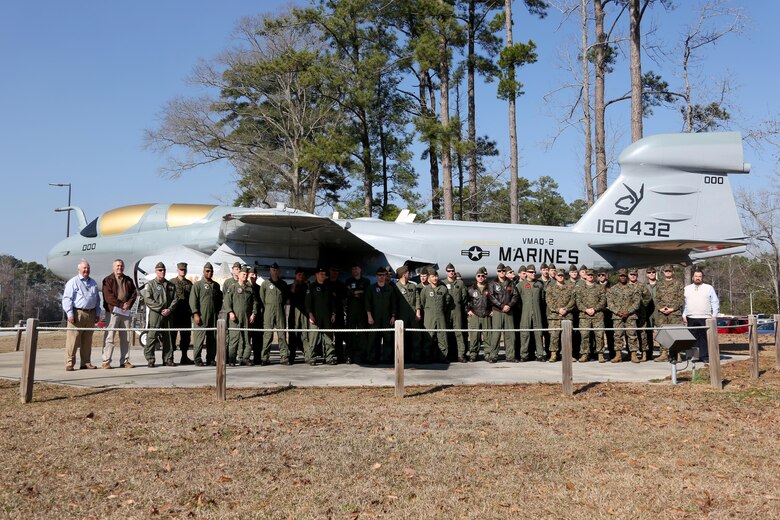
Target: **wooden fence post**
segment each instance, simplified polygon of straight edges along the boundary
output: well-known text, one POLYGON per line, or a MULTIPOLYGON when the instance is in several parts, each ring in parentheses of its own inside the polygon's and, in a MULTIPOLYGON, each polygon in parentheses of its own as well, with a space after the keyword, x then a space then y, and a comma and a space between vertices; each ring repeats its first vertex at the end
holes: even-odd
POLYGON ((749 317, 749 350, 751 361, 751 377, 756 380, 759 376, 759 357, 757 325, 757 318, 754 314, 749 317))
POLYGON ((773 316, 774 322, 774 328, 775 332, 774 339, 776 358, 776 363, 775 367, 780 369, 780 314, 776 314, 773 316))
POLYGON ((217 398, 222 401, 226 401, 226 359, 227 337, 227 324, 226 319, 222 318, 217 320, 217 334, 216 341, 217 345, 216 362, 216 384, 217 398))
POLYGON ((395 397, 403 398, 405 393, 404 384, 404 369, 405 365, 404 352, 404 340, 405 326, 403 320, 395 320, 395 327, 395 386, 394 393, 395 397))
POLYGON ((20 345, 24 328, 21 327, 21 323, 20 321, 17 325, 16 340, 16 344, 15 351, 19 352, 20 348, 20 345))
POLYGON ((573 330, 573 322, 570 320, 561 320, 561 326, 562 330, 561 335, 562 359, 562 375, 563 393, 567 396, 573 396, 572 350, 573 330))
POLYGON ((719 342, 717 328, 717 320, 714 318, 708 318, 705 323, 708 326, 707 337, 711 386, 715 389, 722 390, 722 373, 720 361, 719 342))
POLYGON ((35 368, 37 347, 37 340, 38 332, 37 328, 38 320, 33 318, 27 320, 25 343, 25 349, 22 369, 20 389, 21 403, 28 403, 32 401, 35 368))

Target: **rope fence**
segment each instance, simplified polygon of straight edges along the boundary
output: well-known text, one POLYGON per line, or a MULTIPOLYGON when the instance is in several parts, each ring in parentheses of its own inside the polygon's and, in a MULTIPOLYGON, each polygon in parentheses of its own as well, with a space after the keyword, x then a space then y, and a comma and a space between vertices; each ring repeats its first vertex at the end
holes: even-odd
MULTIPOLYGON (((704 326, 690 327, 682 325, 659 327, 590 327, 574 328, 572 320, 561 320, 561 327, 541 328, 484 329, 452 328, 427 329, 423 328, 405 328, 404 321, 396 320, 393 328, 341 328, 337 329, 229 327, 226 319, 219 319, 216 327, 148 328, 101 327, 77 328, 81 331, 126 332, 140 333, 149 332, 175 332, 194 331, 217 332, 216 384, 218 400, 226 400, 226 359, 228 330, 239 332, 309 333, 315 331, 319 333, 363 333, 394 332, 395 396, 404 397, 404 369, 405 333, 465 332, 492 333, 541 332, 561 332, 562 392, 567 396, 573 395, 572 369, 572 356, 574 332, 689 330, 706 330, 710 369, 711 387, 722 390, 722 376, 718 335, 718 328, 745 328, 744 324, 731 325, 718 327, 716 318, 709 318, 704 326)), ((29 318, 25 327, 4 327, 0 331, 17 332, 17 352, 23 332, 25 341, 20 393, 22 402, 28 404, 32 399, 38 332, 72 331, 75 327, 39 327, 37 319, 29 318)), ((751 316, 748 321, 748 336, 751 364, 751 377, 759 378, 757 317, 751 316)), ((780 332, 778 325, 780 314, 763 323, 775 323, 774 338, 777 347, 780 332)), ((780 349, 776 348, 776 367, 780 369, 780 349)))

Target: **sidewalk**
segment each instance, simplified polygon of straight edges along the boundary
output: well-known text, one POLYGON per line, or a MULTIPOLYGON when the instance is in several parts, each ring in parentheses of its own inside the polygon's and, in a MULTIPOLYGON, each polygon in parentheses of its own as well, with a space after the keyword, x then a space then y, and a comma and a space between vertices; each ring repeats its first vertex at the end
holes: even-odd
MULTIPOLYGON (((64 368, 64 351, 60 349, 42 349, 37 352, 35 382, 102 388, 183 388, 215 386, 216 376, 215 367, 197 367, 192 365, 169 367, 162 366, 159 351, 156 368, 147 368, 140 348, 131 348, 130 360, 137 366, 132 369, 117 368, 115 359, 114 369, 78 370, 66 372, 64 368)), ((278 365, 278 353, 272 352, 271 366, 227 367, 227 388, 295 386, 328 387, 394 386, 393 366, 327 365, 308 366, 298 359, 293 366, 278 365)), ((404 376, 406 386, 540 383, 561 383, 562 364, 537 362, 515 363, 499 362, 495 364, 480 361, 473 363, 432 364, 407 366, 404 376)), ((671 364, 648 362, 636 364, 625 361, 619 364, 591 362, 585 363, 573 362, 573 379, 576 384, 596 382, 636 382, 643 383, 662 380, 671 375, 671 364)), ((20 380, 24 352, 0 353, 0 379, 20 380)), ((722 363, 748 358, 748 356, 722 356, 722 363)), ((94 349, 92 363, 99 367, 101 363, 99 349, 94 349)), ((174 358, 177 363, 180 355, 177 351, 174 358)), ((681 371, 687 366, 683 363, 678 366, 681 371)))

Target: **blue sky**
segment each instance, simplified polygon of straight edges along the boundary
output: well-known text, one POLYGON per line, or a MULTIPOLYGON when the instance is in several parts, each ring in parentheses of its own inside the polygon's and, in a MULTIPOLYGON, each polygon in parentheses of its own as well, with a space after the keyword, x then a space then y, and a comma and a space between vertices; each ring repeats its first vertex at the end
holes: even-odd
MULTIPOLYGON (((66 216, 52 211, 67 202, 67 188, 50 187, 47 183, 73 183, 73 204, 83 207, 89 220, 110 209, 124 205, 148 202, 228 203, 234 198, 233 175, 228 165, 216 165, 174 180, 159 175, 166 159, 144 148, 143 131, 157 126, 162 106, 173 97, 202 94, 185 80, 199 59, 209 59, 231 45, 231 32, 240 17, 279 10, 290 2, 235 0, 217 3, 200 0, 153 2, 44 1, 6 2, 0 22, 0 115, 0 170, 4 185, 3 203, 0 207, 0 252, 44 264, 47 251, 65 235, 66 216)), ((533 179, 546 174, 556 178, 567 201, 582 196, 579 135, 574 131, 565 132, 551 150, 544 145, 556 131, 555 104, 563 104, 565 96, 550 104, 543 95, 569 79, 560 66, 560 50, 577 36, 575 23, 563 23, 554 11, 544 21, 518 15, 514 35, 515 41, 535 40, 540 60, 522 71, 525 93, 518 103, 518 132, 521 142, 521 175, 533 179)), ((779 117, 777 57, 780 46, 775 23, 780 19, 780 2, 736 0, 731 5, 744 8, 749 21, 745 34, 728 37, 704 53, 701 65, 707 77, 698 81, 708 84, 726 74, 733 82, 734 131, 747 128, 763 120, 779 117)), ((490 165, 499 172, 508 161, 506 103, 494 99, 495 84, 479 86, 478 132, 496 138, 503 155, 490 165)), ((682 6, 669 13, 658 10, 651 14, 659 28, 653 38, 667 46, 678 40, 699 3, 678 1, 682 6)), ((753 172, 736 180, 735 185, 756 188, 766 185, 779 168, 770 154, 746 149, 746 161, 753 163, 753 172)), ((681 131, 680 117, 676 109, 658 109, 645 123, 645 135, 681 131)), ((616 153, 630 142, 625 105, 611 110, 610 134, 616 132, 616 153)), ((643 67, 661 72, 673 87, 681 85, 674 68, 674 53, 660 64, 645 60, 643 67)), ((608 87, 608 98, 624 93, 628 73, 618 66, 608 87)), ((425 162, 419 161, 419 173, 426 178, 425 162)))

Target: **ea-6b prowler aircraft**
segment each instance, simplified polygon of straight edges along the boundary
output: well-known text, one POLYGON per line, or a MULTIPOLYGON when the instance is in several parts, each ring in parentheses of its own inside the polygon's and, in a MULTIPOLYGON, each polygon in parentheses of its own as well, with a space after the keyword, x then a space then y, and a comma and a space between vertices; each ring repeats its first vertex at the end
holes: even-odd
POLYGON ((89 260, 95 279, 109 274, 114 258, 122 258, 141 283, 153 275, 155 262, 162 261, 170 268, 180 261, 188 261, 191 274, 199 273, 208 260, 225 277, 234 261, 265 267, 277 261, 284 277, 292 277, 295 267, 311 268, 321 264, 348 268, 356 263, 368 270, 386 265, 396 268, 404 264, 413 269, 425 265, 443 266, 451 262, 466 280, 473 278, 477 268, 484 265, 491 271, 499 262, 512 265, 550 263, 560 266, 572 264, 611 268, 693 262, 698 259, 743 251, 746 241, 736 208, 728 173, 749 173, 750 165, 744 162, 740 133, 658 134, 633 143, 619 156, 620 176, 573 227, 560 227, 435 220, 414 224, 414 216, 405 211, 393 222, 370 218, 343 219, 311 214, 280 205, 272 209, 183 204, 141 204, 110 210, 88 224, 81 209, 72 207, 80 222, 80 232, 56 245, 48 255, 49 268, 62 278, 72 277, 81 258, 89 260))

